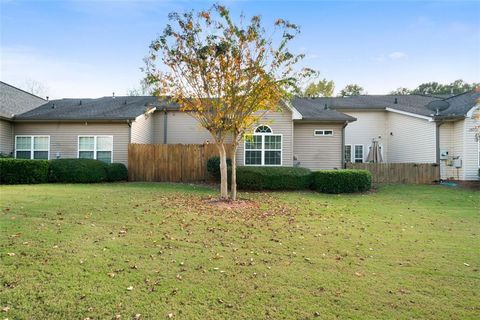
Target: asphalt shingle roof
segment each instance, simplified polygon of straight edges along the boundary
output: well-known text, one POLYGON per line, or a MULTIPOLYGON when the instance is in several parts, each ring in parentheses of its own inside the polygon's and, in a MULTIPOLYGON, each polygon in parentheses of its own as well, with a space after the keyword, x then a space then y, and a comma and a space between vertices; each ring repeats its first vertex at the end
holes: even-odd
POLYGON ((152 107, 172 109, 176 109, 176 107, 165 100, 164 102, 159 101, 157 97, 151 96, 120 96, 118 97, 106 97, 95 99, 69 99, 53 100, 33 110, 27 112, 15 117, 18 120, 117 120, 125 120, 134 119, 152 107))
POLYGON ((436 97, 419 95, 367 95, 344 97, 323 97, 310 99, 316 106, 316 108, 325 108, 325 104, 329 109, 342 110, 376 110, 374 109, 382 110, 389 108, 420 115, 438 117, 464 117, 470 109, 476 105, 476 101, 480 98, 480 92, 472 91, 444 99, 436 97), (434 114, 435 112, 427 108, 427 104, 436 100, 443 100, 449 103, 450 107, 440 112, 438 116, 434 114))
POLYGON ((10 119, 14 117, 14 116, 35 108, 45 103, 45 100, 37 96, 15 87, 4 82, 0 81, 0 117, 10 119))
POLYGON ((325 106, 318 103, 317 99, 304 98, 294 97, 291 102, 292 106, 302 115, 302 120, 307 121, 354 121, 357 119, 353 117, 332 109, 325 109, 325 106))

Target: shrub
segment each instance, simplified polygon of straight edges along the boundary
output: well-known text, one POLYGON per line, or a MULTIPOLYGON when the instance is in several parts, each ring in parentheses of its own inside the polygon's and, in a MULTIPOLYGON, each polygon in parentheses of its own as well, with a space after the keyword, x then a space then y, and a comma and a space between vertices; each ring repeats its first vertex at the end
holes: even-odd
MULTIPOLYGON (((212 176, 216 181, 220 181, 221 176, 220 171, 220 157, 216 156, 216 157, 209 158, 207 161, 207 170, 212 176)), ((227 168, 231 167, 231 160, 227 158, 227 168)))
POLYGON ((258 167, 242 166, 237 168, 237 185, 239 189, 254 190, 296 190, 309 189, 311 182, 311 172, 309 169, 297 167, 258 167))
POLYGON ((0 161, 0 184, 23 184, 44 183, 48 181, 48 176, 49 162, 46 160, 31 160, 7 158, 2 158, 0 161))
POLYGON ((98 160, 88 159, 58 159, 50 161, 49 178, 49 182, 78 183, 93 183, 102 182, 107 180, 107 175, 106 164, 98 160))
POLYGON ((347 169, 345 170, 325 170, 317 171, 312 173, 312 186, 315 191, 326 193, 344 193, 363 192, 367 191, 371 188, 372 176, 370 172, 365 170, 357 170, 347 169))
POLYGON ((120 163, 114 163, 106 165, 106 169, 107 179, 109 182, 118 181, 124 181, 128 179, 128 171, 125 165, 120 163))

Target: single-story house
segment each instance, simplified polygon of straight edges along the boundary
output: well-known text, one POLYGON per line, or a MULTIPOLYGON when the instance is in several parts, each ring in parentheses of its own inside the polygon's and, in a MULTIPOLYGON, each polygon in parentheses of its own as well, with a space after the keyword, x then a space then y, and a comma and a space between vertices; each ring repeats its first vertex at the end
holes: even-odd
MULTIPOLYGON (((268 113, 254 129, 253 139, 248 139, 238 148, 237 159, 239 165, 298 166, 314 169, 328 169, 343 168, 346 161, 365 162, 372 139, 379 140, 386 162, 423 162, 442 163, 442 177, 463 180, 478 180, 479 148, 474 133, 469 130, 475 124, 471 116, 479 94, 474 92, 445 99, 421 96, 366 96, 335 98, 295 98, 279 107, 277 111, 268 113), (446 100, 450 108, 435 114, 425 106, 433 100, 446 100), (461 166, 457 167, 460 158, 461 166)), ((2 124, 2 152, 11 154, 18 158, 46 159, 67 158, 94 158, 109 162, 128 163, 128 143, 163 144, 200 144, 213 142, 210 134, 198 124, 194 118, 169 101, 150 96, 112 96, 95 99, 65 99, 45 101, 40 105, 27 111, 17 112, 7 119, 13 133, 4 137, 2 124)), ((1 110, 5 109, 2 101, 1 110)))

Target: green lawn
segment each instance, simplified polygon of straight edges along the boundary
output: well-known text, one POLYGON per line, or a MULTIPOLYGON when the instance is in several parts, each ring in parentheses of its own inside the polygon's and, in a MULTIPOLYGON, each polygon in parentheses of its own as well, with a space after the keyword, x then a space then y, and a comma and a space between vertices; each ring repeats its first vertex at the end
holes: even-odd
POLYGON ((124 319, 133 319, 137 313, 144 319, 309 319, 359 318, 364 319, 479 319, 480 308, 480 193, 437 186, 385 186, 373 193, 362 195, 325 195, 307 192, 271 193, 242 193, 241 197, 256 202, 260 207, 232 208, 219 207, 204 199, 217 194, 212 188, 187 185, 120 183, 119 184, 0 186, 0 309, 0 319, 112 319, 119 315, 124 319))

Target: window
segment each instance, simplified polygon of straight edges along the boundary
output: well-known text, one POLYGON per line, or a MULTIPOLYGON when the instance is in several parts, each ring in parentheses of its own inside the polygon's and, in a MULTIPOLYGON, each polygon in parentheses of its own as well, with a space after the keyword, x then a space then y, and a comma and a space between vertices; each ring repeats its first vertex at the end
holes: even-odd
POLYGON ((344 161, 347 162, 352 162, 352 146, 350 145, 345 145, 344 152, 344 161))
POLYGON ((333 130, 327 130, 319 129, 315 129, 314 132, 314 136, 333 136, 333 130))
POLYGON ((19 159, 41 159, 48 160, 49 158, 50 136, 15 136, 15 157, 19 159))
POLYGON ((92 159, 96 159, 104 162, 109 163, 113 162, 113 136, 78 136, 78 158, 92 159))
POLYGON ((272 134, 272 129, 268 126, 264 125, 257 127, 253 135, 245 136, 245 150, 244 165, 255 165, 276 166, 282 164, 282 135, 276 134, 272 134))
POLYGON ((363 145, 355 145, 354 154, 354 162, 357 163, 363 163, 364 156, 363 145))

